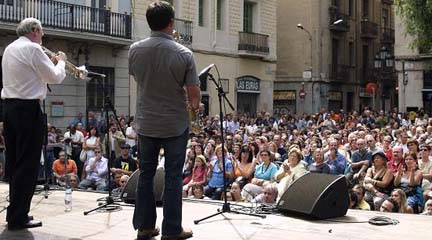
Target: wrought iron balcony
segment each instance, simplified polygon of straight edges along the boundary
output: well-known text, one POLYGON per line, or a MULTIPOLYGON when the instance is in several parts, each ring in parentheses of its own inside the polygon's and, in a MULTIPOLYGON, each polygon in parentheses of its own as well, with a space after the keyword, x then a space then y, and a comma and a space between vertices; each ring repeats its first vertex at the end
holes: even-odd
POLYGON ((174 22, 174 27, 177 33, 176 40, 181 44, 188 46, 192 45, 193 33, 193 22, 191 21, 179 19, 175 19, 174 22))
POLYGON ((366 19, 363 19, 361 22, 361 37, 363 38, 370 39, 374 39, 377 37, 378 33, 378 24, 370 21, 366 19))
POLYGON ((4 22, 17 23, 23 19, 29 17, 34 17, 40 20, 45 28, 69 30, 76 32, 83 32, 99 34, 126 39, 131 39, 131 16, 127 14, 116 13, 109 10, 89 7, 87 6, 72 4, 57 1, 45 0, 6 0, 0 2, 0 22, 4 22))
POLYGON ((385 28, 382 28, 382 37, 381 41, 382 43, 386 43, 393 44, 395 41, 395 30, 387 27, 383 27, 385 28))
POLYGON ((330 7, 329 8, 329 12, 330 18, 329 29, 336 32, 345 32, 349 31, 349 26, 350 28, 349 21, 349 15, 342 13, 341 12, 339 8, 340 7, 332 6, 330 7), (340 21, 336 24, 333 24, 337 21, 340 21))
POLYGON ((337 80, 347 82, 351 80, 351 66, 347 65, 339 64, 330 64, 329 69, 329 76, 331 80, 337 80))
POLYGON ((269 36, 267 35, 257 33, 247 32, 239 32, 239 43, 238 48, 240 56, 241 55, 263 56, 270 54, 269 53, 269 47, 268 40, 269 36))

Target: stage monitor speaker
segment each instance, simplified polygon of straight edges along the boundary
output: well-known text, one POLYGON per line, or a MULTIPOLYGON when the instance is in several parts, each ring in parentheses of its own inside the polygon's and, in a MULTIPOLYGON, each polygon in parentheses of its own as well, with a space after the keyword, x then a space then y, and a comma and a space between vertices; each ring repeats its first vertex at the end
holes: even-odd
POLYGON ((277 207, 281 212, 299 214, 308 217, 323 219, 338 217, 345 215, 349 207, 349 200, 347 183, 345 177, 341 175, 334 175, 314 173, 307 173, 295 181, 291 185, 282 196, 277 204, 277 207))
MULTIPOLYGON (((138 168, 132 175, 131 175, 128 181, 120 195, 120 198, 126 203, 131 204, 135 204, 136 198, 136 191, 140 172, 138 168)), ((157 205, 162 205, 164 186, 164 181, 165 175, 164 168, 160 167, 159 167, 156 172, 155 176, 154 177, 154 194, 157 205)))

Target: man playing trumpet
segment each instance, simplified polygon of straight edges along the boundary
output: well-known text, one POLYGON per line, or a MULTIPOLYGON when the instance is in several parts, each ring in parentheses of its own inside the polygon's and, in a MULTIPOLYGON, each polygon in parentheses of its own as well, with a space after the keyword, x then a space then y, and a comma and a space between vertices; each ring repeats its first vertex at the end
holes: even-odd
POLYGON ((28 215, 32 197, 34 192, 38 174, 38 165, 40 160, 45 128, 40 102, 45 99, 47 91, 47 84, 60 84, 66 76, 65 67, 66 55, 62 52, 58 52, 55 57, 57 61, 55 66, 41 48, 42 38, 44 34, 40 21, 34 18, 26 18, 19 23, 16 32, 19 38, 6 47, 3 56, 2 64, 3 74, 3 88, 0 95, 4 101, 4 132, 6 151, 6 178, 9 182, 10 203, 7 209, 7 219, 9 231, 42 226, 41 222, 28 215))

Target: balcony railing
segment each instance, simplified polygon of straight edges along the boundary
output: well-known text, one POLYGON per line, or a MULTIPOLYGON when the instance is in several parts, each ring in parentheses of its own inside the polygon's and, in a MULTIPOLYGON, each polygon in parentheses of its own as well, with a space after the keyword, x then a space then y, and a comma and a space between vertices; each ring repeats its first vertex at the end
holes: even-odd
POLYGON ((378 24, 370 21, 366 19, 363 19, 361 22, 361 37, 363 38, 367 38, 374 39, 377 37, 378 33, 378 24))
POLYGON ((388 43, 393 44, 395 41, 395 30, 387 27, 383 27, 385 28, 382 28, 382 37, 381 41, 384 43, 388 43))
POLYGON ((345 32, 349 31, 349 15, 341 13, 340 9, 338 7, 332 6, 329 9, 330 21, 329 25, 329 29, 334 31, 345 32), (334 23, 339 20, 343 20, 339 22, 340 23, 334 24, 334 23))
POLYGON ((0 22, 7 22, 16 23, 27 17, 33 17, 39 19, 44 27, 55 29, 61 29, 79 32, 85 32, 105 35, 127 39, 131 39, 131 16, 127 14, 116 13, 109 10, 94 8, 86 6, 48 0, 7 0, 0 4, 0 22))
POLYGON ((269 52, 268 35, 261 34, 248 32, 239 32, 239 41, 238 50, 242 53, 250 54, 255 55, 255 54, 260 55, 265 55, 269 54, 269 52))
POLYGON ((349 65, 337 64, 330 64, 329 73, 330 73, 329 75, 330 79, 335 80, 343 81, 346 82, 351 80, 351 68, 349 65))
POLYGON ((175 19, 174 22, 174 27, 178 34, 176 38, 177 41, 182 44, 188 46, 192 45, 193 31, 193 22, 191 21, 179 19, 175 19))

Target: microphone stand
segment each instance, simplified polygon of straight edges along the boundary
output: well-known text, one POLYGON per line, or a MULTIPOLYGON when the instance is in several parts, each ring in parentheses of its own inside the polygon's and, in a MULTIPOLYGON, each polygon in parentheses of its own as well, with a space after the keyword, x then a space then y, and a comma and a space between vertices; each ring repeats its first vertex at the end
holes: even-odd
MULTIPOLYGON (((105 199, 101 200, 106 202, 97 207, 88 211, 84 211, 84 215, 87 215, 92 212, 97 210, 102 209, 106 211, 113 211, 119 209, 121 209, 121 205, 115 202, 112 196, 111 183, 111 175, 110 173, 111 169, 112 151, 109 146, 111 143, 110 138, 105 140, 105 148, 107 151, 107 156, 108 160, 107 169, 108 167, 107 175, 108 195, 105 199)), ((116 121, 124 137, 126 137, 125 131, 121 127, 121 125, 107 91, 107 87, 104 85, 105 81, 104 82, 106 75, 104 74, 96 73, 92 72, 88 72, 89 74, 94 76, 97 80, 99 85, 103 87, 104 102, 105 120, 105 125, 107 133, 106 138, 109 138, 109 111, 111 110, 113 113, 116 121)), ((115 160, 115 155, 114 158, 115 160)))
POLYGON ((223 185, 224 183, 223 189, 224 201, 222 209, 218 209, 217 213, 208 216, 198 220, 194 220, 194 224, 198 224, 202 221, 224 213, 232 213, 241 214, 258 217, 264 218, 267 216, 257 214, 241 212, 233 210, 231 210, 230 205, 227 201, 227 182, 226 175, 225 158, 224 143, 225 145, 224 135, 223 122, 223 118, 222 99, 224 99, 228 104, 230 108, 234 111, 234 107, 227 98, 225 93, 221 85, 217 83, 214 77, 209 73, 207 73, 209 78, 215 85, 218 92, 219 108, 220 112, 219 113, 220 117, 219 118, 221 133, 222 156, 222 160, 223 170, 222 168, 223 176, 223 185))

